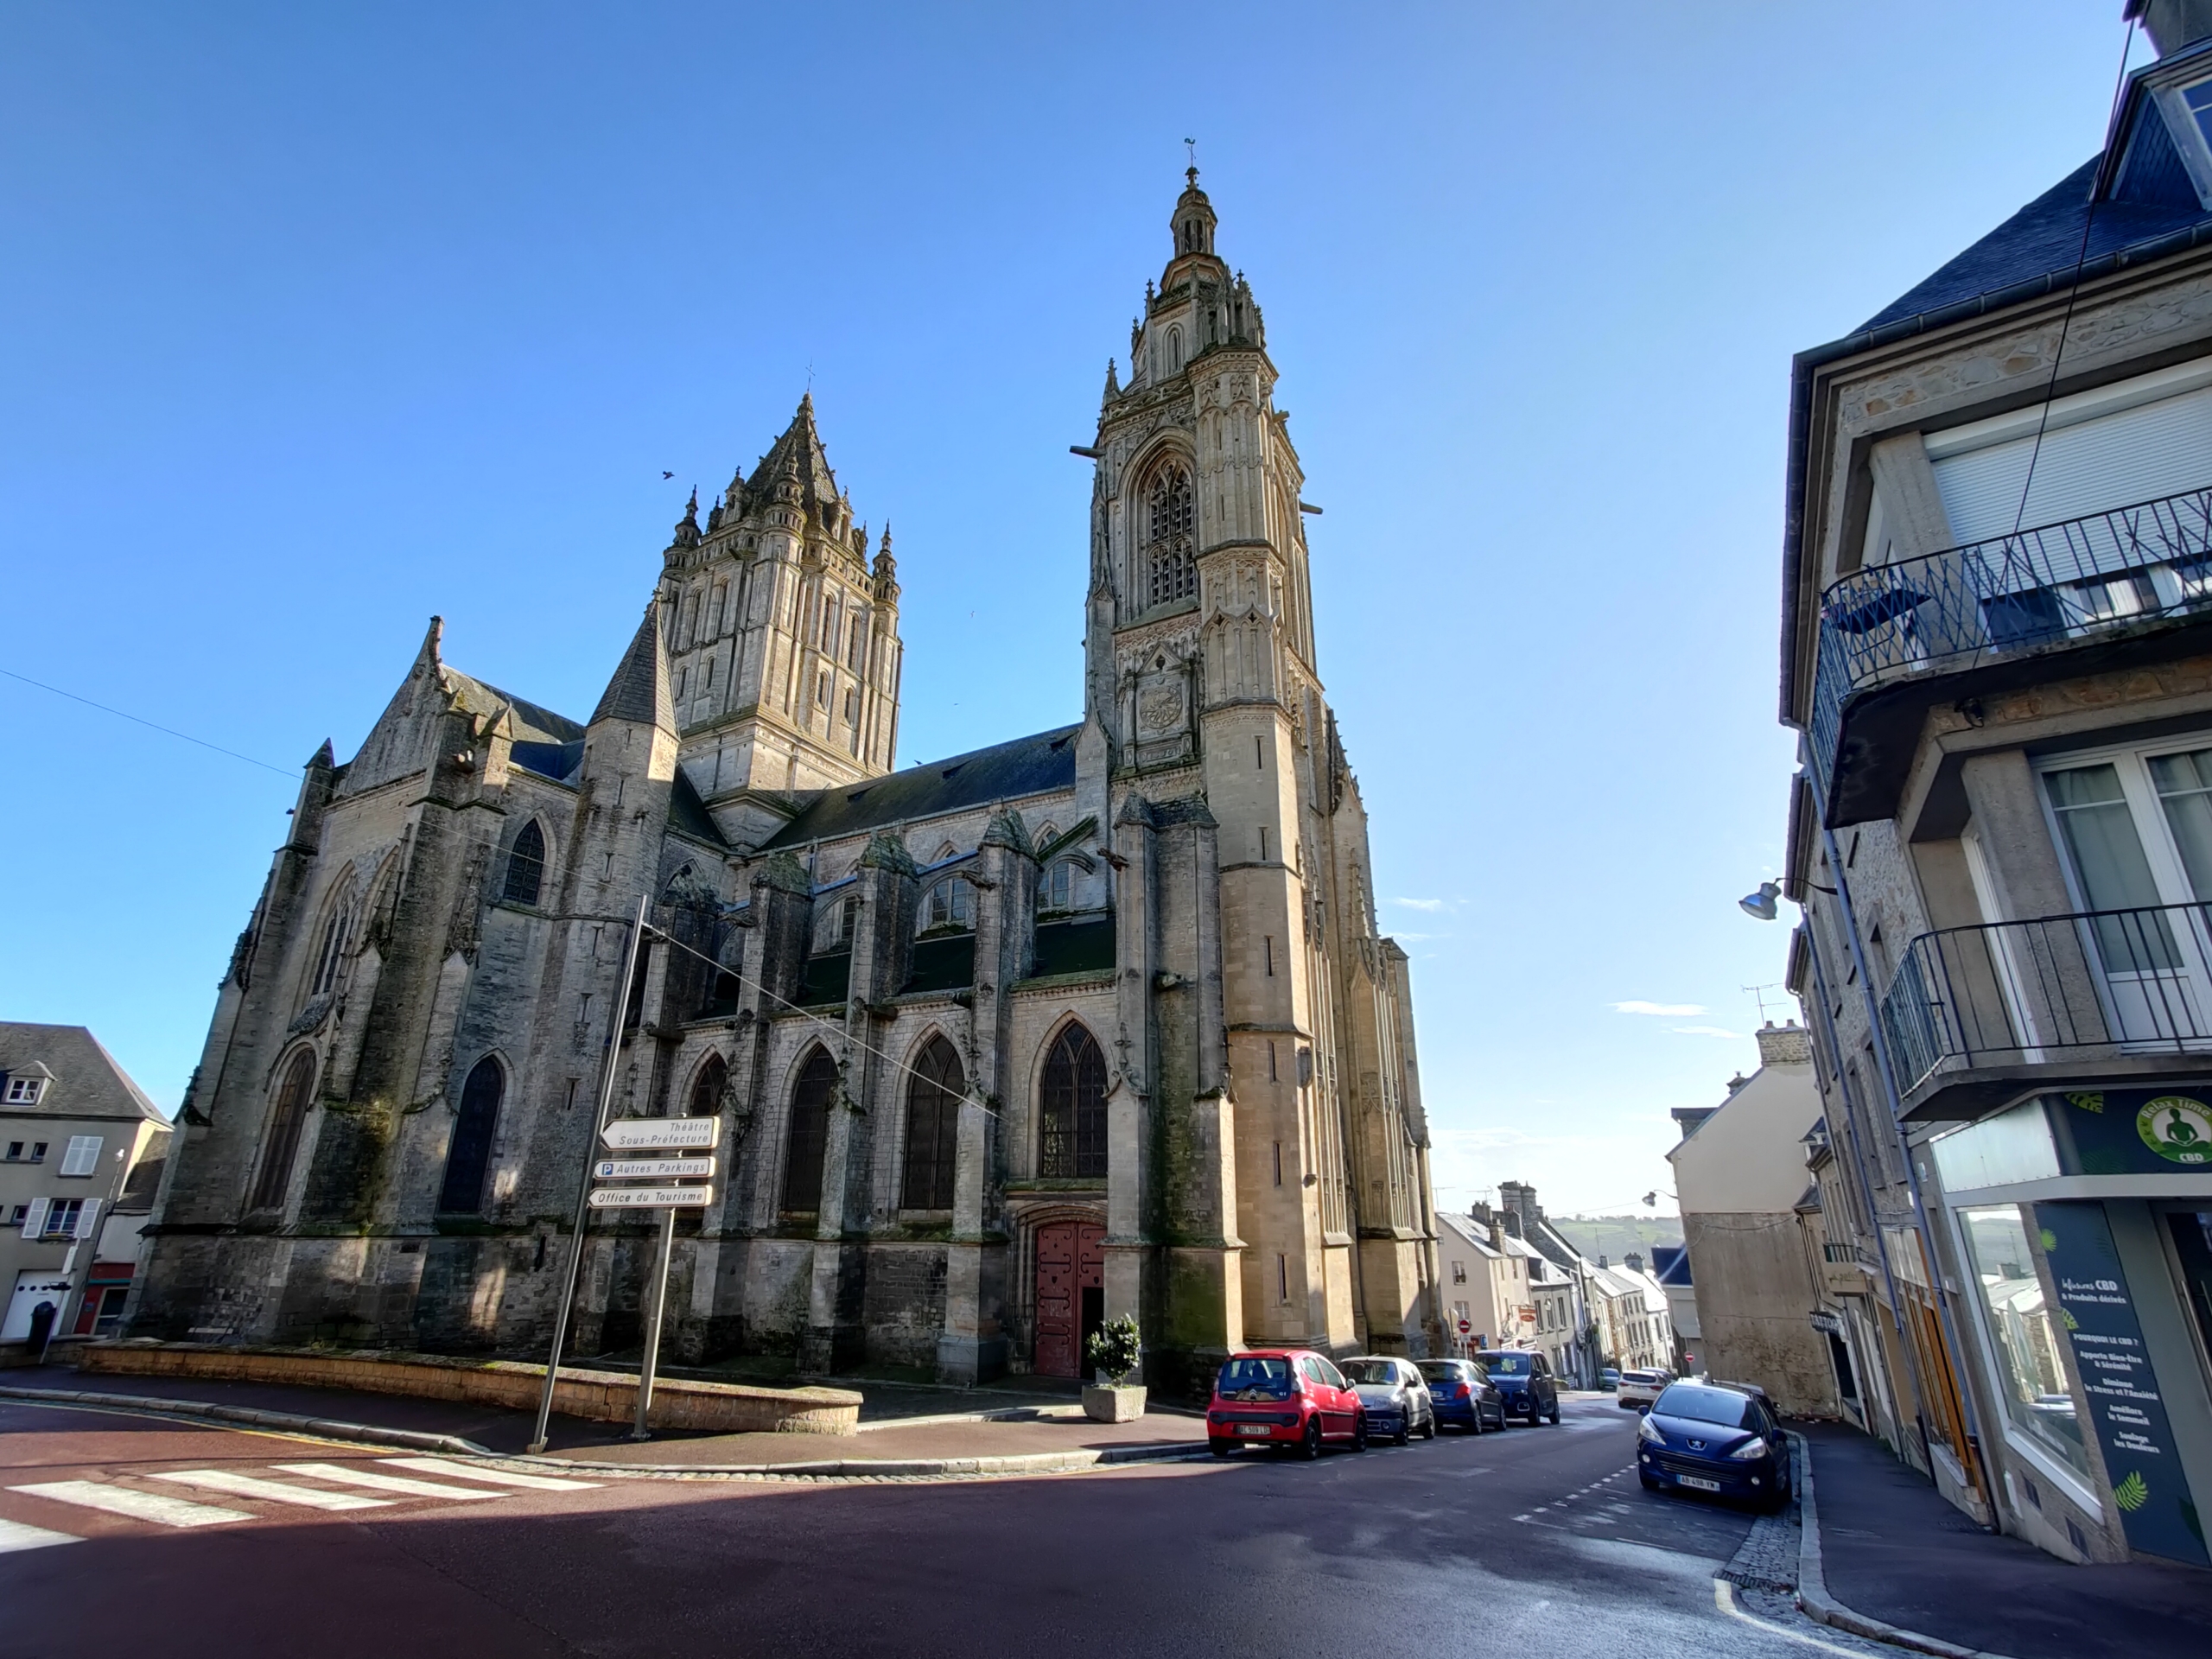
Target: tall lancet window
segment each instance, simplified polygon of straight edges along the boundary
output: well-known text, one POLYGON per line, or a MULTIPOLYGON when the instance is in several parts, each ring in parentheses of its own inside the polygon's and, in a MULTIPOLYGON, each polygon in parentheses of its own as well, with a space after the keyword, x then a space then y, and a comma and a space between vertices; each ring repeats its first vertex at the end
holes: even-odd
POLYGON ((1180 463, 1170 462, 1155 473, 1149 490, 1145 556, 1147 578, 1147 605, 1153 607, 1196 596, 1193 497, 1189 474, 1180 463))

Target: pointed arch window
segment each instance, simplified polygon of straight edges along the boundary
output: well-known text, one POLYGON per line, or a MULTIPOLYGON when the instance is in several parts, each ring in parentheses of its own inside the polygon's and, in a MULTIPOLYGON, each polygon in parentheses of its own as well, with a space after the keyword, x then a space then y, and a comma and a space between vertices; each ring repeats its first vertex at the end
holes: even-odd
POLYGON ((687 1101, 686 1114, 691 1116, 712 1116, 719 1113, 727 1084, 728 1072, 726 1065, 720 1054, 710 1054, 697 1071, 687 1101))
POLYGON ((1147 604, 1154 607, 1196 596, 1193 494, 1189 473, 1179 461, 1170 461, 1154 474, 1147 492, 1145 558, 1147 604))
POLYGON ((1048 912, 1062 912, 1072 909, 1076 891, 1076 868, 1073 859, 1062 858, 1054 861, 1046 873, 1039 895, 1039 909, 1048 912))
POLYGON ((1071 1022, 1055 1039, 1047 1056, 1041 1086, 1039 1173, 1046 1179, 1103 1179, 1107 1174, 1106 1071, 1103 1052, 1086 1027, 1071 1022))
POLYGON ((933 887, 923 900, 923 932, 970 931, 974 925, 974 887, 964 877, 954 876, 933 887))
POLYGON ((353 920, 353 902, 349 897, 334 908, 324 930, 308 993, 311 998, 327 995, 334 989, 349 941, 353 920))
POLYGON ((964 1071, 953 1046, 942 1034, 932 1036, 916 1058, 909 1085, 906 1119, 906 1159, 901 1207, 916 1210, 950 1210, 954 1203, 959 1111, 965 1091, 964 1071))
POLYGON ((294 1056, 283 1075, 260 1166, 248 1208, 257 1211, 280 1208, 284 1201, 315 1078, 316 1063, 313 1051, 303 1048, 294 1056))
POLYGON ((837 1067, 826 1050, 817 1046, 811 1051, 801 1068, 793 1089, 780 1207, 789 1212, 817 1213, 820 1205, 830 1107, 837 1086, 837 1067))
POLYGON ((472 1068, 463 1086, 438 1205, 440 1212, 472 1213, 482 1208, 485 1182, 493 1147, 499 1111, 504 1090, 504 1075, 498 1060, 486 1055, 472 1068))
POLYGON ((543 833, 537 821, 532 818, 517 836, 507 861, 502 895, 505 902, 534 906, 539 900, 545 863, 545 843, 543 833))

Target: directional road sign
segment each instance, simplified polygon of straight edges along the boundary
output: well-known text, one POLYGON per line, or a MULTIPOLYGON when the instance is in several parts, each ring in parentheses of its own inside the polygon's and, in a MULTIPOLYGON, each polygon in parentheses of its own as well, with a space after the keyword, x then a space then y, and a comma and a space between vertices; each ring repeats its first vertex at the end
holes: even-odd
POLYGON ((715 1172, 715 1158, 709 1156, 601 1160, 594 1164, 592 1179, 597 1180, 645 1179, 658 1181, 712 1178, 715 1172))
POLYGON ((703 1207, 712 1200, 712 1188, 702 1185, 667 1185, 594 1188, 589 1194, 589 1204, 593 1209, 703 1207))
POLYGON ((717 1144, 722 1128, 718 1117, 639 1118, 616 1120, 603 1129, 601 1139, 607 1147, 618 1151, 675 1151, 710 1149, 717 1144))

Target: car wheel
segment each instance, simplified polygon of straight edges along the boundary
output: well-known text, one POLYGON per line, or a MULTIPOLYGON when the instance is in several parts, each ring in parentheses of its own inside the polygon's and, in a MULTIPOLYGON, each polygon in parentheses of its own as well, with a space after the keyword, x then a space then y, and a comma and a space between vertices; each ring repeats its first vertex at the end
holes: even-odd
POLYGON ((1661 1490, 1661 1484, 1649 1474, 1639 1471, 1639 1481, 1643 1489, 1648 1491, 1657 1491, 1661 1490))
POLYGON ((1438 1435, 1438 1423, 1432 1409, 1425 1419, 1421 1437, 1426 1440, 1433 1440, 1438 1435))
POLYGON ((1320 1458, 1322 1448, 1322 1431, 1319 1414, 1308 1417, 1305 1432, 1298 1448, 1298 1455, 1305 1460, 1313 1461, 1320 1458))
POLYGON ((1558 1426, 1560 1422, 1560 1409, 1555 1399, 1547 1415, 1547 1421, 1553 1426, 1558 1426))
POLYGON ((1213 1438, 1209 1440, 1210 1450, 1216 1458, 1225 1458, 1234 1451, 1236 1443, 1233 1440, 1222 1438, 1213 1438))
POLYGON ((1370 1443, 1369 1424, 1366 1414, 1363 1411, 1356 1414, 1353 1433, 1351 1443, 1351 1449, 1357 1452, 1367 1450, 1370 1443))
POLYGON ((1408 1446, 1412 1438, 1409 1408, 1402 1413, 1397 1431, 1393 1438, 1393 1445, 1402 1447, 1408 1446))

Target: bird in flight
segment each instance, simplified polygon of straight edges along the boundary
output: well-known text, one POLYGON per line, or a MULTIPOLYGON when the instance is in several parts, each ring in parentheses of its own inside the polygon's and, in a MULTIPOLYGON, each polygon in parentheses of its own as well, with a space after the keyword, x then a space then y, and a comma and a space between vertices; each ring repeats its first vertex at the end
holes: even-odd
POLYGON ((672 471, 664 470, 662 475, 664 480, 671 479, 674 475, 672 471))

